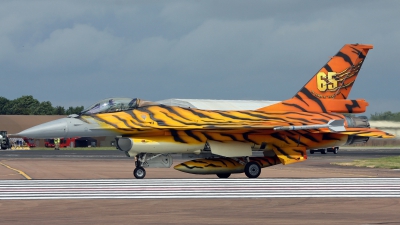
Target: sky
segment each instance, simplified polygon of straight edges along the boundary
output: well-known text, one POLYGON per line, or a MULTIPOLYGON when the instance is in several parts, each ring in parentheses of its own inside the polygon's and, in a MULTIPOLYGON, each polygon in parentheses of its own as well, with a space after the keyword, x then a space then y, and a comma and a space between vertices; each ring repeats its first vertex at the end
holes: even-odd
POLYGON ((112 97, 131 97, 154 101, 171 98, 198 99, 284 100, 292 97, 344 44, 351 43, 373 44, 374 48, 369 53, 350 94, 349 99, 366 99, 370 104, 365 115, 386 111, 400 112, 399 87, 400 80, 398 56, 400 49, 400 1, 394 0, 373 1, 367 0, 360 1, 342 0, 333 1, 307 0, 300 1, 282 0, 259 1, 215 0, 193 1, 189 0, 175 1, 90 0, 82 1, 29 0, 9 1, 0 1, 0 72, 1 82, 0 95, 11 100, 26 95, 31 95, 40 101, 50 101, 55 106, 88 106, 102 99, 112 97))

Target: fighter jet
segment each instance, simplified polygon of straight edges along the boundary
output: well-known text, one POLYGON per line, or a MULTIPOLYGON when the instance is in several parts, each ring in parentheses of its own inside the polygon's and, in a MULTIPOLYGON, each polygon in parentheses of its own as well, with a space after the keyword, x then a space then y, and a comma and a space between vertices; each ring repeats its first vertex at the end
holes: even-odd
POLYGON ((392 139, 393 135, 370 127, 367 117, 350 115, 365 112, 368 104, 364 99, 351 100, 347 98, 368 52, 374 46, 362 44, 346 44, 338 53, 329 60, 293 98, 254 110, 206 110, 175 106, 169 106, 136 98, 109 98, 96 103, 84 110, 80 114, 42 124, 20 132, 19 135, 34 138, 115 136, 117 148, 130 157, 135 158, 135 168, 133 173, 136 178, 141 179, 145 177, 147 167, 170 167, 172 163, 171 153, 192 154, 199 154, 203 157, 176 165, 174 168, 180 171, 195 174, 215 174, 221 178, 227 178, 233 173, 245 173, 248 178, 258 178, 262 168, 280 164, 286 165, 307 160, 307 150, 365 142, 371 137, 392 139))

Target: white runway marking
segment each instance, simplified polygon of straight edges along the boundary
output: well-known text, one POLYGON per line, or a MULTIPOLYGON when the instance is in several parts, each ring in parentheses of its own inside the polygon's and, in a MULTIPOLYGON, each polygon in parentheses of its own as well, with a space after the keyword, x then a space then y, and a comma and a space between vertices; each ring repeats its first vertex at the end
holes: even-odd
POLYGON ((353 198, 364 197, 400 197, 400 178, 327 178, 322 179, 146 179, 142 180, 128 179, 86 180, 4 180, 0 181, 0 199, 13 199, 17 200, 36 199, 144 199, 187 198, 267 198, 320 197, 349 197, 353 198))

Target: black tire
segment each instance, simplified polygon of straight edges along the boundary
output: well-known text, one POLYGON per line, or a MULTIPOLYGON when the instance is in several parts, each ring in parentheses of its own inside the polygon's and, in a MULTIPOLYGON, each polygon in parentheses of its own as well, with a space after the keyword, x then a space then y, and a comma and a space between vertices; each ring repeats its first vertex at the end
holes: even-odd
POLYGON ((256 178, 260 175, 261 171, 261 168, 259 164, 255 162, 248 162, 245 166, 244 172, 248 178, 256 178))
POLYGON ((137 179, 143 179, 145 177, 146 173, 145 169, 142 167, 136 167, 133 172, 134 177, 137 179))
POLYGON ((310 150, 310 154, 314 154, 314 150, 310 150))
POLYGON ((338 153, 339 148, 338 147, 334 147, 333 149, 333 153, 335 154, 339 154, 338 153))
POLYGON ((327 149, 319 149, 321 150, 321 154, 327 154, 327 149))
POLYGON ((232 174, 230 173, 220 173, 216 174, 219 178, 227 178, 232 174))

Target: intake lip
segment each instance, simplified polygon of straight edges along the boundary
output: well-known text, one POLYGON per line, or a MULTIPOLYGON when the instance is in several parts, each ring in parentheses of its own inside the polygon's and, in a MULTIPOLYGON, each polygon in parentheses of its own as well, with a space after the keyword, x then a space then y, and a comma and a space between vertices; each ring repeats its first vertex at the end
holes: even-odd
POLYGON ((123 151, 127 152, 131 150, 133 146, 133 143, 131 139, 129 138, 121 137, 123 138, 118 138, 116 142, 117 146, 120 151, 123 151))

